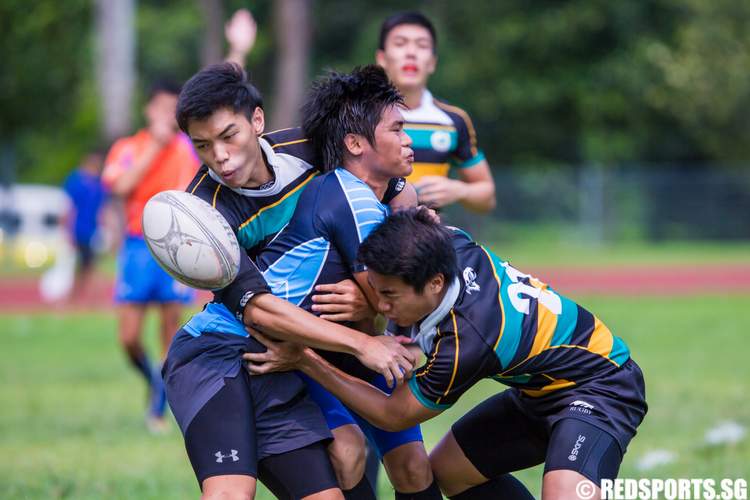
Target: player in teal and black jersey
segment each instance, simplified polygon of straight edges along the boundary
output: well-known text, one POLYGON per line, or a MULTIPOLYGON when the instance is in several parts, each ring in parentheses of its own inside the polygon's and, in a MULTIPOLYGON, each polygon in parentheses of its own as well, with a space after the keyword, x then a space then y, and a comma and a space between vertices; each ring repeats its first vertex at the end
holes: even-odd
POLYGON ((187 190, 211 204, 228 220, 243 248, 239 276, 226 288, 215 291, 215 299, 180 329, 172 342, 163 369, 168 400, 185 439, 188 454, 205 498, 227 494, 245 498, 253 497, 258 477, 280 498, 334 499, 342 496, 325 448, 331 437, 319 408, 309 398, 300 377, 291 373, 250 379, 241 367, 241 353, 262 351, 264 347, 251 337, 241 320, 281 338, 291 338, 321 348, 354 354, 360 361, 391 379, 403 379, 402 369, 411 370, 411 355, 391 339, 372 337, 318 318, 269 293, 269 289, 251 257, 286 224, 305 185, 318 174, 305 147, 306 141, 295 128, 263 136, 264 118, 261 96, 238 65, 222 64, 204 69, 187 82, 179 97, 177 115, 179 126, 187 133, 204 165, 187 190))
POLYGON ((577 499, 576 484, 588 479, 598 486, 601 480, 615 478, 625 451, 647 411, 643 377, 624 342, 616 336, 594 315, 527 274, 523 274, 457 229, 441 226, 425 213, 413 210, 394 214, 372 232, 360 247, 359 260, 368 267, 368 278, 378 296, 378 309, 400 327, 411 326, 411 339, 427 355, 427 363, 389 397, 366 383, 342 373, 307 348, 303 351, 281 344, 268 344, 283 354, 281 361, 247 354, 246 359, 266 360, 266 364, 250 368, 258 373, 294 365, 314 378, 356 412, 374 424, 391 431, 403 429, 438 415, 481 379, 490 378, 512 387, 486 400, 459 419, 431 454, 432 468, 445 495, 459 499, 530 498, 528 491, 508 473, 544 463, 543 495, 544 499, 577 499))

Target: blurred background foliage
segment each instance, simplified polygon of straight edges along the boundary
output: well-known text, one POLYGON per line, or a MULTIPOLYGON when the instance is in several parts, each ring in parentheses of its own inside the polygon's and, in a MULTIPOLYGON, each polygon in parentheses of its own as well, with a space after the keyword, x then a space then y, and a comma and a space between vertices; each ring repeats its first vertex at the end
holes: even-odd
MULTIPOLYGON (((308 0, 311 28, 309 79, 329 67, 341 70, 372 62, 382 18, 398 10, 421 9, 433 19, 438 29, 439 68, 430 83, 433 93, 466 109, 473 118, 481 145, 496 170, 511 165, 542 169, 558 166, 597 164, 606 169, 631 164, 674 164, 677 169, 745 169, 750 155, 750 3, 725 0, 647 0, 636 2, 611 2, 603 0, 516 0, 459 2, 444 0, 422 2, 339 0, 308 0)), ((5 55, 0 73, 0 169, 5 180, 59 182, 86 150, 104 142, 95 71, 96 38, 94 32, 95 4, 93 0, 37 1, 4 0, 0 5, 0 42, 5 55)), ((135 4, 136 64, 138 83, 133 102, 133 129, 140 125, 144 92, 149 82, 164 75, 184 80, 199 68, 205 33, 205 4, 220 6, 225 19, 237 8, 249 7, 259 24, 258 40, 246 64, 269 105, 273 105, 277 85, 274 77, 279 35, 274 33, 274 2, 141 0, 135 4)))

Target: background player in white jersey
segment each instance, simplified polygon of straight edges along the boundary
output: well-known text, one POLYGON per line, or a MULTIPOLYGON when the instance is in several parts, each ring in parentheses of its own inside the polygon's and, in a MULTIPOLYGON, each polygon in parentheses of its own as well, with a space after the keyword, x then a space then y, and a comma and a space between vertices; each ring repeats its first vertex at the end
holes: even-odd
POLYGON ((476 135, 471 119, 465 111, 434 98, 427 88, 429 77, 434 73, 437 63, 437 42, 435 30, 431 22, 419 12, 406 12, 391 15, 382 23, 376 60, 403 96, 407 109, 402 111, 405 121, 404 129, 412 138, 415 157, 413 173, 406 179, 417 188, 420 203, 435 208, 443 207, 457 202, 474 211, 485 212, 492 210, 495 205, 495 187, 488 164, 482 152, 477 148, 476 135), (458 179, 447 178, 451 165, 457 168, 458 179))

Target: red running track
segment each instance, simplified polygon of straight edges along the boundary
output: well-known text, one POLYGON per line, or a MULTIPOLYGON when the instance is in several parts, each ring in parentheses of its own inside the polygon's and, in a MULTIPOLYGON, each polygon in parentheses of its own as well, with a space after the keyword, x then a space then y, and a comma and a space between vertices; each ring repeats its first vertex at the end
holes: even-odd
MULTIPOLYGON (((557 291, 566 296, 597 294, 633 296, 638 295, 672 295, 750 293, 750 264, 686 266, 632 266, 597 268, 572 267, 558 268, 541 267, 530 270, 537 278, 548 283, 557 291)), ((98 275, 79 299, 59 304, 44 304, 39 294, 38 281, 27 278, 11 278, 0 280, 0 312, 27 312, 45 310, 81 310, 104 309, 112 307, 112 280, 98 275)), ((199 292, 198 304, 210 299, 209 292, 199 292)))

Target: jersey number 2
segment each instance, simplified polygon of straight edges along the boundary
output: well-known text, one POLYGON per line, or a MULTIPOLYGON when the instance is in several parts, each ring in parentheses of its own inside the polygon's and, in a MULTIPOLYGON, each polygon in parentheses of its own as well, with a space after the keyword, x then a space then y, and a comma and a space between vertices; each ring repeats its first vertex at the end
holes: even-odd
POLYGON ((522 298, 524 296, 535 298, 551 312, 556 315, 562 314, 562 301, 558 295, 545 287, 539 288, 530 285, 519 281, 522 278, 534 279, 532 276, 522 273, 506 262, 502 262, 505 272, 509 277, 513 283, 508 286, 508 292, 511 303, 516 310, 524 314, 529 314, 530 308, 530 298, 522 298))

